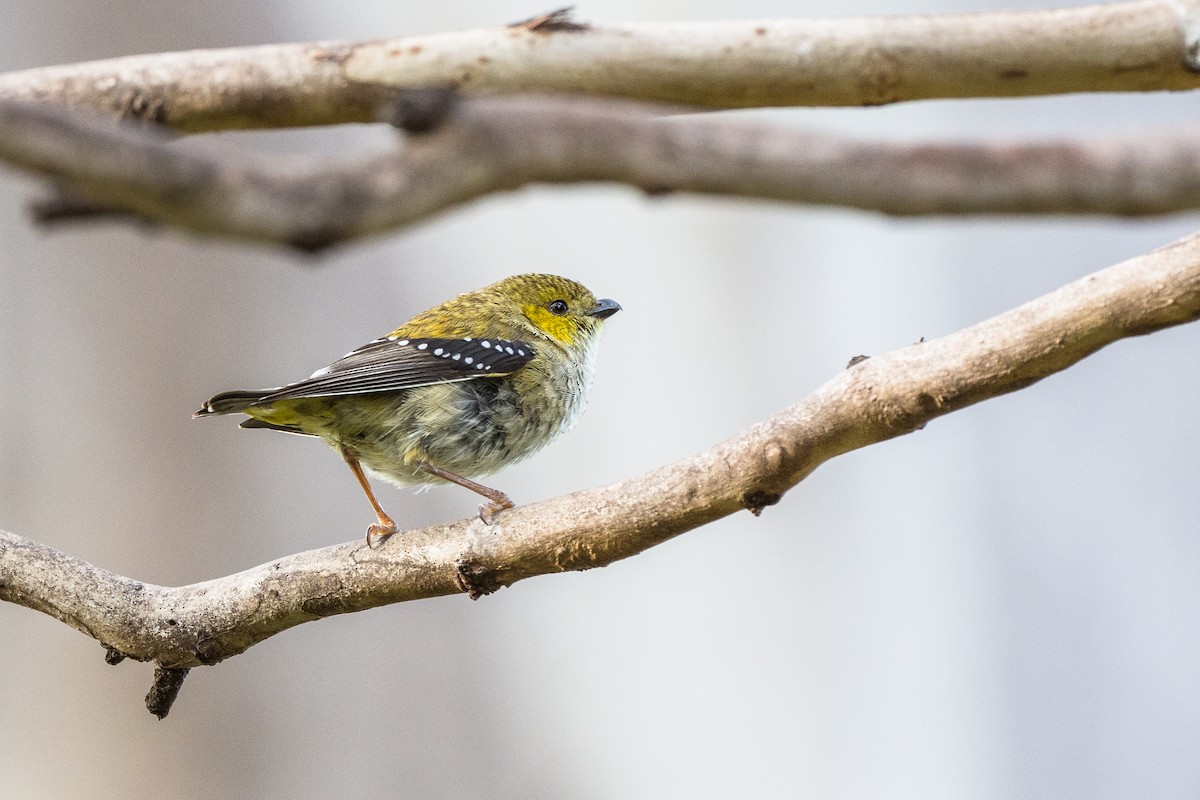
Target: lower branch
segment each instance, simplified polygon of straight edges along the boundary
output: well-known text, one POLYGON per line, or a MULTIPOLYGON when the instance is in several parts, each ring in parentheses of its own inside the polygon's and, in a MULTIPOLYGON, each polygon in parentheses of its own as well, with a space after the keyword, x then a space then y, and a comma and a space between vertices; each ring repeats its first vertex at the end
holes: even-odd
POLYGON ((469 591, 474 597, 535 575, 594 568, 635 555, 674 536, 740 510, 762 511, 824 462, 840 454, 917 430, 939 416, 1021 388, 1066 368, 1114 341, 1200 318, 1200 235, 1192 235, 1161 249, 1095 273, 1022 306, 954 334, 856 362, 804 400, 728 440, 680 462, 619 483, 505 511, 491 527, 476 519, 404 532, 371 551, 356 534, 352 542, 292 555, 227 577, 180 587, 156 586, 121 577, 14 534, 0 532, 0 599, 45 612, 102 642, 114 661, 123 655, 162 666, 153 695, 170 698, 188 667, 214 664, 296 624, 391 603, 469 591))

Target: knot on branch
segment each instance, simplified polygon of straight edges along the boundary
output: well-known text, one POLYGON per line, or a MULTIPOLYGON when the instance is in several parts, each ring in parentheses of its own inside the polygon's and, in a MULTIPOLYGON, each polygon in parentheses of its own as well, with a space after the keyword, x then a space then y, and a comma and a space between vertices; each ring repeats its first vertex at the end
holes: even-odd
POLYGON ((1184 66, 1193 72, 1200 72, 1200 21, 1194 8, 1186 14, 1183 24, 1184 42, 1184 66))
POLYGON ((868 355, 859 354, 850 358, 845 368, 849 369, 870 359, 868 355))
POLYGON ((742 505, 755 516, 760 516, 765 507, 777 504, 783 498, 781 493, 756 490, 747 492, 741 497, 742 505))
POLYGON ((119 220, 140 223, 148 230, 159 228, 158 223, 147 217, 141 216, 133 211, 102 205, 65 191, 61 191, 29 202, 28 209, 30 217, 35 224, 43 226, 51 226, 66 222, 99 221, 119 220))
POLYGON ((299 230, 295 232, 287 239, 286 243, 301 255, 317 255, 346 240, 346 231, 330 226, 318 226, 299 230))
POLYGON ((437 128, 450 116, 459 101, 459 95, 455 89, 446 87, 427 88, 406 90, 397 94, 384 114, 385 120, 393 126, 412 134, 425 134, 437 128))
POLYGON ((153 683, 145 699, 147 709, 159 719, 163 719, 169 712, 189 671, 189 668, 172 668, 157 666, 155 672, 153 683))
POLYGON ((573 16, 574 6, 567 6, 508 25, 512 28, 522 28, 529 31, 542 33, 563 32, 580 32, 590 29, 590 25, 576 21, 573 16))
POLYGON ((166 97, 138 88, 130 88, 117 99, 118 108, 121 118, 143 121, 159 125, 166 125, 169 117, 169 107, 166 97))
POLYGON ((485 595, 493 593, 503 588, 503 584, 496 579, 494 571, 465 554, 460 554, 455 562, 456 579, 459 586, 472 600, 476 600, 485 595))

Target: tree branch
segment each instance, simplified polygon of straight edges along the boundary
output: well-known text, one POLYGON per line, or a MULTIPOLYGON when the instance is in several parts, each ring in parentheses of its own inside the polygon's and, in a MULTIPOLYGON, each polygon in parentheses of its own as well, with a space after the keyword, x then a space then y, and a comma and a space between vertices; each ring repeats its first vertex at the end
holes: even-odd
POLYGON ((495 92, 566 92, 683 103, 715 108, 805 105, 870 105, 929 98, 1018 96, 1072 93, 1195 89, 1199 86, 1197 0, 1144 0, 1052 10, 960 14, 614 25, 532 24, 361 42, 324 42, 147 55, 0 74, 0 96, 152 120, 185 131, 371 121, 376 103, 395 89, 440 86, 495 92))
POLYGON ((102 642, 111 662, 124 655, 168 668, 156 682, 160 694, 178 687, 184 668, 218 663, 287 628, 316 619, 402 601, 465 592, 475 598, 534 575, 599 567, 636 554, 672 537, 742 509, 760 512, 827 460, 844 453, 917 430, 939 416, 1024 387, 1073 364, 1112 342, 1200 318, 1200 233, 1096 273, 1024 305, 959 332, 856 363, 797 404, 722 443, 682 461, 619 483, 505 511, 492 527, 475 519, 404 532, 372 551, 361 540, 292 555, 231 576, 176 588, 147 584, 116 575, 13 533, 0 532, 0 599, 45 612, 102 642))
POLYGON ((335 161, 252 153, 231 148, 197 151, 151 127, 113 127, 103 121, 12 101, 0 101, 0 158, 52 179, 67 193, 36 208, 41 221, 120 218, 119 211, 146 220, 234 238, 281 243, 310 250, 403 227, 480 196, 533 183, 621 182, 653 193, 687 191, 806 203, 840 205, 898 215, 1012 213, 1148 215, 1200 208, 1200 136, 1186 133, 1044 142, 911 144, 860 140, 707 117, 660 118, 649 113, 663 108, 612 100, 525 96, 460 100, 442 119, 426 108, 420 119, 410 112, 405 124, 433 128, 381 153, 335 161))

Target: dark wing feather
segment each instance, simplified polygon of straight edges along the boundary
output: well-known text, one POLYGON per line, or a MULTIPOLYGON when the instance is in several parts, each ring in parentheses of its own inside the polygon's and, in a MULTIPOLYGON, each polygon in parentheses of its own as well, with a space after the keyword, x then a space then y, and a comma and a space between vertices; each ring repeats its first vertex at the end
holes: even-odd
POLYGON ((288 399, 396 391, 432 384, 511 374, 533 359, 534 351, 528 343, 492 339, 466 338, 451 339, 437 338, 398 339, 384 338, 372 342, 352 352, 306 379, 284 387, 259 399, 260 403, 288 399))
POLYGON ((240 423, 239 427, 247 429, 268 429, 298 435, 311 436, 315 435, 294 426, 277 424, 254 418, 250 418, 240 423))

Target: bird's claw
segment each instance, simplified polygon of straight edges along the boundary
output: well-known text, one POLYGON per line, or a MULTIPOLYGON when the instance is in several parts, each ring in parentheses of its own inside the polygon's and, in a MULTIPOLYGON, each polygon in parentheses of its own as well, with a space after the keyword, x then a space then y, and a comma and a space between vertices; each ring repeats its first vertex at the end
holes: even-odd
POLYGON ((503 502, 491 501, 481 504, 479 508, 479 518, 487 525, 493 525, 500 512, 512 508, 514 504, 506 498, 503 502))
POLYGON ((386 539, 397 532, 397 528, 394 523, 387 525, 383 525, 378 523, 374 523, 369 526, 366 532, 366 542, 369 549, 374 549, 386 539))

